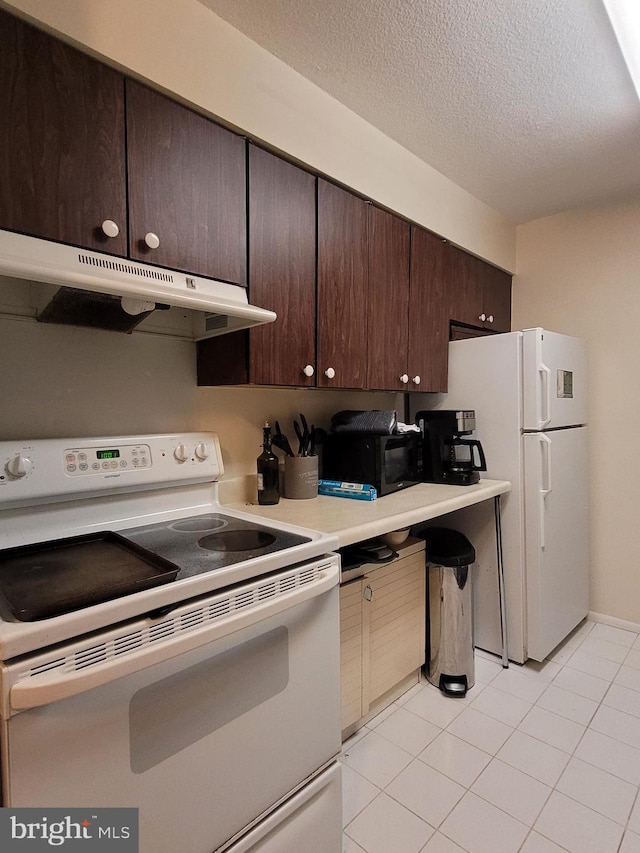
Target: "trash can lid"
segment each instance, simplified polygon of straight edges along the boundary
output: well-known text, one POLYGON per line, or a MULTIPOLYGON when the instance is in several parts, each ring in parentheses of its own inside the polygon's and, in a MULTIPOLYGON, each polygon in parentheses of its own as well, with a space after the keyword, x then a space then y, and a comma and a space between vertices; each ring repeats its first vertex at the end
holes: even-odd
POLYGON ((475 549, 466 537, 458 531, 446 528, 427 528, 420 532, 426 542, 426 558, 428 562, 447 567, 461 567, 475 563, 475 549))

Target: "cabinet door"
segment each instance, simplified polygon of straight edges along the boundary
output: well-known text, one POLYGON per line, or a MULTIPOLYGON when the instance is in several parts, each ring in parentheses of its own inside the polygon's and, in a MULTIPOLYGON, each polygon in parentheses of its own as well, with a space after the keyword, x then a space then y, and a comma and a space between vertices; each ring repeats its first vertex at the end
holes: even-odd
POLYGON ((409 353, 408 360, 409 390, 432 391, 447 391, 448 342, 449 334, 447 304, 448 285, 451 279, 450 256, 447 251, 449 247, 438 236, 412 225, 411 240, 411 252, 409 316, 409 353))
POLYGON ((252 381, 258 384, 315 386, 315 375, 305 375, 305 367, 315 368, 315 320, 316 316, 315 273, 316 246, 315 176, 261 149, 251 145, 249 149, 249 234, 250 294, 253 302, 276 312, 278 319, 274 322, 250 330, 250 373, 252 381))
POLYGON ((448 251, 451 274, 451 285, 448 295, 448 308, 449 318, 454 322, 479 327, 483 327, 484 287, 484 267, 483 262, 459 248, 448 245, 448 251))
POLYGON ((511 322, 511 276, 490 264, 455 247, 449 248, 452 258, 452 278, 449 302, 449 317, 455 323, 460 323, 497 332, 510 332, 511 322))
POLYGON ((369 204, 368 263, 368 280, 369 284, 368 305, 368 388, 384 390, 407 390, 409 279, 410 241, 410 225, 406 221, 369 204))
POLYGON ((322 179, 318 179, 318 292, 317 385, 321 387, 364 388, 366 383, 367 341, 367 203, 356 196, 322 179))
POLYGON ((512 280, 509 274, 487 264, 484 272, 483 293, 483 312, 486 318, 483 324, 484 328, 491 329, 496 332, 509 332, 511 328, 511 296, 512 280))
POLYGON ((340 638, 342 731, 363 717, 363 617, 362 613, 363 593, 363 579, 360 578, 340 586, 340 638))
POLYGON ((130 254, 132 258, 234 283, 246 284, 246 184, 244 139, 224 129, 200 115, 134 81, 127 80, 127 133, 130 254), (159 240, 158 248, 150 248, 145 242, 146 234, 155 234, 159 240))
POLYGON ((372 573, 368 582, 372 592, 371 600, 367 605, 369 609, 369 665, 368 694, 365 698, 365 708, 421 666, 424 661, 425 637, 425 553, 422 549, 419 553, 398 560, 372 573))
POLYGON ((124 78, 118 73, 4 12, 0 12, 0 113, 2 124, 0 135, 0 227, 79 246, 126 255, 126 191, 124 141, 124 78), (117 238, 107 238, 101 229, 102 221, 112 219, 120 228, 117 238))

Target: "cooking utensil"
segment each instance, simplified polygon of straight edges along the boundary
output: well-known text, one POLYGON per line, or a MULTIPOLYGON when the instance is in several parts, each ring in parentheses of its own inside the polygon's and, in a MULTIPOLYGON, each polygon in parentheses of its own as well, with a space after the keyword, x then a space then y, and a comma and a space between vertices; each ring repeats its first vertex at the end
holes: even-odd
POLYGON ((299 457, 305 455, 305 441, 303 432, 297 420, 294 419, 294 429, 299 442, 298 453, 299 457))
POLYGON ((309 455, 312 456, 316 455, 316 450, 317 446, 323 443, 327 435, 326 431, 321 428, 316 428, 313 424, 311 427, 310 436, 309 455))
POLYGON ((272 444, 284 451, 286 455, 293 457, 294 455, 288 439, 281 431, 278 420, 275 423, 275 434, 272 439, 272 444))
POLYGON ((304 415, 305 414, 300 413, 300 419, 302 424, 303 430, 303 438, 305 442, 306 449, 308 450, 311 435, 309 430, 308 423, 304 415))

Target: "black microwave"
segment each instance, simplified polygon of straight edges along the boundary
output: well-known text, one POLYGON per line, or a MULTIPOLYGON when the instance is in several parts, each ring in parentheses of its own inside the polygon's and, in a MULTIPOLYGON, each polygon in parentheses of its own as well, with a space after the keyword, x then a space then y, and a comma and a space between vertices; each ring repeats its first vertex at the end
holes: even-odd
POLYGON ((323 478, 373 485, 376 489, 380 497, 422 482, 421 470, 422 436, 416 432, 393 435, 377 435, 369 433, 346 432, 329 434, 323 446, 323 478))

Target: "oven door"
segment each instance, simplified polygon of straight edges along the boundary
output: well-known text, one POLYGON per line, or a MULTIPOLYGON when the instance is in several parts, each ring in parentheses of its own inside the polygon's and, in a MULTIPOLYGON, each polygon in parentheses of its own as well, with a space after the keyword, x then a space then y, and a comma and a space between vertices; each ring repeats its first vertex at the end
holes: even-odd
MULTIPOLYGON (((14 807, 87 807, 128 806, 140 808, 140 853, 211 853, 232 843, 271 814, 325 767, 330 767, 340 749, 339 686, 338 560, 333 556, 311 575, 304 566, 185 605, 159 620, 142 620, 3 668, 3 805, 14 807), (69 673, 63 659, 76 667, 69 673)), ((340 824, 340 812, 328 818, 340 824)))

